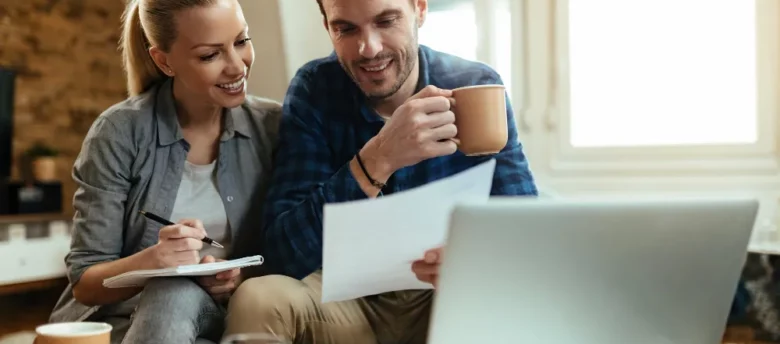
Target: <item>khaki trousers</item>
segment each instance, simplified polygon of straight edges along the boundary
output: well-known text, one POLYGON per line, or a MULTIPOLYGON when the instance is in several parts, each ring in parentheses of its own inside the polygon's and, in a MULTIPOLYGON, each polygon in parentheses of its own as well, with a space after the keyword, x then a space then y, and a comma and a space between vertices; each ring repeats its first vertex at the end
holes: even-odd
POLYGON ((231 298, 226 319, 226 335, 242 333, 270 333, 292 343, 425 343, 426 339, 433 294, 433 290, 422 290, 391 292, 347 301, 321 304, 322 271, 317 271, 300 281, 286 276, 272 275, 250 279, 242 283, 231 298))

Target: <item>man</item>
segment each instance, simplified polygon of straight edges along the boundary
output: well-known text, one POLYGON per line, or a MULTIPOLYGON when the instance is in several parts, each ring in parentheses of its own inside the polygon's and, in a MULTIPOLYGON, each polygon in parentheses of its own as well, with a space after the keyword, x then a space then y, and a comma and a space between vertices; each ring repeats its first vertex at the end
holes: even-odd
MULTIPOLYGON (((467 61, 417 45, 417 30, 423 24, 427 11, 427 0, 318 0, 335 52, 331 56, 313 61, 302 67, 293 79, 285 100, 274 177, 266 206, 266 240, 264 253, 267 264, 280 274, 247 280, 232 297, 226 333, 253 332, 270 332, 294 342, 361 343, 416 343, 425 341, 432 296, 431 290, 394 292, 343 302, 320 304, 322 253, 322 210, 324 204, 362 199, 406 190, 459 172, 492 158, 497 161, 491 194, 496 195, 535 195, 537 191, 518 138, 511 106, 506 107, 510 130, 507 145, 498 155, 483 157, 468 157, 459 152, 451 140, 457 133, 450 105, 451 89, 469 85, 501 83, 500 76, 486 65, 467 61)), ((434 283, 441 251, 434 249, 414 266, 419 279, 434 283)))

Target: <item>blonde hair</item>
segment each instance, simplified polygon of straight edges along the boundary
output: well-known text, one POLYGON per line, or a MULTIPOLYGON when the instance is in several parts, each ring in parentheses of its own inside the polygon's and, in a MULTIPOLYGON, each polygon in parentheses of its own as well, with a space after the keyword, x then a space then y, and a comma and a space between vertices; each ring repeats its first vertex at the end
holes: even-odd
POLYGON ((122 16, 123 30, 120 44, 127 81, 128 95, 134 96, 144 92, 160 81, 165 80, 168 76, 159 69, 151 57, 148 49, 153 45, 165 52, 168 52, 177 35, 174 17, 176 12, 196 6, 205 6, 213 4, 217 0, 129 0, 122 16))

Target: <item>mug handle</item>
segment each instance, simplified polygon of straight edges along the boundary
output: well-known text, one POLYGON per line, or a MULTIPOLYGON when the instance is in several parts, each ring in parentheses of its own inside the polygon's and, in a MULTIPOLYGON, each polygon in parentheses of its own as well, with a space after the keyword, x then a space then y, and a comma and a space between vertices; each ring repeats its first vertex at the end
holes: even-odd
MULTIPOLYGON (((448 97, 448 99, 450 102, 450 110, 453 111, 455 110, 456 104, 456 100, 454 96, 454 91, 452 97, 448 97)), ((457 137, 453 137, 455 138, 448 139, 453 142, 458 146, 462 145, 461 144, 461 142, 457 137)))

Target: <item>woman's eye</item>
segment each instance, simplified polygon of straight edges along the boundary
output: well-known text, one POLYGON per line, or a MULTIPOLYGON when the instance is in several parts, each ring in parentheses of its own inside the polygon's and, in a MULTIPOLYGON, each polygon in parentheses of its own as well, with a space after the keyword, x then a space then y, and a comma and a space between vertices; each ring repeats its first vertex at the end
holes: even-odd
POLYGON ((200 56, 201 61, 210 61, 214 59, 217 55, 219 53, 215 52, 213 53, 208 55, 202 56, 200 56))

